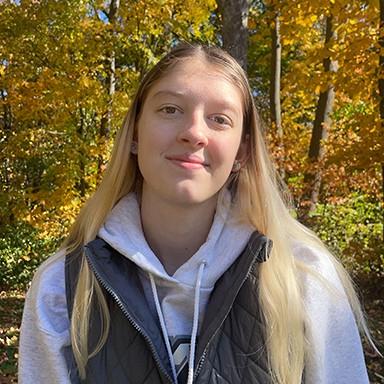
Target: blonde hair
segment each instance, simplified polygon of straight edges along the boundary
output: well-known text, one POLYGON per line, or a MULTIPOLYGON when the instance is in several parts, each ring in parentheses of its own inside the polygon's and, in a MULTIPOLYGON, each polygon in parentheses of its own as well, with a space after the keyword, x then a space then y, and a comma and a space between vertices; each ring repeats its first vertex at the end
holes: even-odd
MULTIPOLYGON (((309 267, 295 259, 292 253, 292 242, 297 241, 322 249, 324 257, 329 257, 336 269, 341 280, 360 329, 370 338, 359 302, 349 276, 316 236, 292 217, 283 198, 283 194, 266 149, 252 95, 246 75, 238 63, 228 54, 219 48, 198 45, 182 44, 174 49, 162 59, 143 79, 134 98, 123 125, 117 136, 111 159, 100 186, 83 208, 63 246, 66 253, 80 248, 85 244, 94 239, 100 227, 113 207, 123 196, 132 191, 139 185, 141 178, 136 159, 129 151, 134 137, 136 123, 146 96, 152 85, 170 71, 180 61, 198 57, 212 65, 241 90, 243 96, 244 122, 243 129, 248 145, 248 157, 240 173, 230 184, 234 194, 234 203, 240 218, 273 240, 274 245, 268 262, 260 264, 259 296, 262 315, 264 319, 269 367, 273 382, 281 384, 301 382, 304 366, 304 357, 308 350, 304 331, 306 321, 300 275, 300 271, 312 273, 309 267)), ((110 321, 108 309, 102 290, 83 256, 74 301, 71 323, 71 335, 73 352, 81 377, 85 378, 87 361, 101 349, 107 339, 110 321), (92 305, 98 305, 101 311, 103 327, 98 343, 93 351, 88 351, 88 328, 89 316, 92 305)))

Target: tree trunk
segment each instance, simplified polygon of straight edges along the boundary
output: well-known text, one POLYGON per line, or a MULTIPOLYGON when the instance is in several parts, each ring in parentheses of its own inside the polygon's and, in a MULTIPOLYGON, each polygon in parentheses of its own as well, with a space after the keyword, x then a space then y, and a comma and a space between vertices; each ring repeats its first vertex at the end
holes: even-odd
POLYGON ((222 19, 222 30, 223 48, 229 52, 240 64, 244 70, 247 70, 248 33, 248 21, 249 5, 248 0, 217 0, 218 9, 222 19))
MULTIPOLYGON (((87 184, 85 180, 85 155, 82 150, 79 156, 79 179, 77 184, 76 187, 80 193, 80 196, 83 197, 85 196, 87 187, 87 184)), ((85 117, 84 112, 82 107, 79 107, 79 122, 77 130, 77 133, 80 139, 81 140, 82 140, 85 134, 85 117)))
MULTIPOLYGON (((331 124, 331 120, 330 116, 333 110, 334 98, 334 89, 333 84, 329 83, 326 90, 321 92, 319 98, 316 110, 308 156, 311 164, 311 169, 306 176, 306 181, 309 188, 309 192, 307 196, 309 199, 309 205, 303 209, 306 211, 305 216, 310 212, 314 210, 319 199, 320 190, 322 178, 322 164, 324 156, 324 151, 323 142, 327 136, 327 132, 331 124)), ((334 36, 332 24, 332 16, 328 16, 326 19, 326 28, 325 45, 327 45, 334 36)), ((332 61, 330 57, 327 57, 323 63, 325 74, 336 71, 336 62, 332 61)))
MULTIPOLYGON (((0 96, 3 103, 3 114, 2 120, 4 135, 2 139, 3 142, 6 143, 8 142, 8 138, 10 134, 12 126, 12 116, 11 109, 10 105, 6 101, 7 97, 6 96, 6 92, 3 90, 0 91, 0 96)), ((3 185, 4 189, 8 192, 10 188, 10 183, 9 172, 10 164, 9 158, 7 154, 8 151, 4 151, 4 160, 2 164, 4 172, 4 180, 3 185)))
MULTIPOLYGON (((112 112, 113 96, 115 92, 115 87, 116 81, 115 77, 116 61, 115 55, 116 56, 115 50, 116 49, 112 48, 109 55, 109 70, 107 78, 108 96, 107 108, 102 117, 100 127, 100 137, 104 143, 109 140, 111 128, 112 112)), ((111 0, 108 16, 109 23, 113 26, 112 31, 113 37, 116 33, 116 26, 117 16, 120 5, 120 0, 111 0)), ((102 153, 99 156, 98 173, 100 177, 102 170, 104 162, 102 153)))
POLYGON ((283 180, 285 176, 284 163, 284 156, 283 133, 281 117, 281 102, 280 98, 281 80, 281 53, 280 30, 280 22, 279 13, 273 10, 274 16, 274 25, 272 29, 272 49, 271 68, 270 91, 270 106, 271 122, 274 129, 276 129, 278 144, 277 164, 278 164, 280 175, 283 180))
MULTIPOLYGON (((384 134, 384 77, 383 79, 384 73, 384 54, 383 56, 384 48, 384 0, 380 0, 380 14, 379 37, 379 44, 381 48, 379 59, 379 85, 378 83, 380 102, 379 107, 381 126, 382 130, 384 134)), ((382 203, 384 207, 384 163, 381 164, 382 170, 382 192, 383 196, 382 197, 383 201, 382 203)), ((384 211, 383 213, 383 242, 384 240, 384 211)))
MULTIPOLYGON (((3 191, 10 195, 12 182, 10 176, 11 162, 10 164, 9 152, 10 151, 6 150, 8 143, 8 138, 11 133, 12 127, 12 114, 11 107, 6 101, 7 98, 5 90, 0 90, 0 96, 3 103, 3 111, 2 115, 3 133, 2 141, 3 143, 2 147, 4 148, 2 151, 2 175, 0 175, 0 180, 3 187, 3 191)), ((0 216, 0 226, 4 222, 11 222, 15 219, 11 209, 6 209, 9 213, 8 217, 4 220, 0 216)), ((9 204, 10 199, 7 199, 7 203, 9 204)))

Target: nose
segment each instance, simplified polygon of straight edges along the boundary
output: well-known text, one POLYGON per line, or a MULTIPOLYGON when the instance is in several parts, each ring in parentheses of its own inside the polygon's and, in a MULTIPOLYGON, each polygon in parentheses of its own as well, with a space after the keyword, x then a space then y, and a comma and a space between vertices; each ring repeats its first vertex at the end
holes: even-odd
POLYGON ((207 130, 207 126, 204 117, 200 114, 195 113, 185 123, 185 125, 178 135, 178 141, 184 143, 188 144, 194 147, 205 147, 208 143, 207 130))

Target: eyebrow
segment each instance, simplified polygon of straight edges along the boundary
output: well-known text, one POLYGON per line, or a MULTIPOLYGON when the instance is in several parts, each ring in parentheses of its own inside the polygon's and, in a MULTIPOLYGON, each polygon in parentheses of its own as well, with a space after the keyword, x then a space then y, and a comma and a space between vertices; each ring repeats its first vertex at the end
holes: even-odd
POLYGON ((161 90, 157 92, 151 97, 168 96, 172 96, 176 97, 185 96, 185 93, 180 91, 165 90, 161 90))

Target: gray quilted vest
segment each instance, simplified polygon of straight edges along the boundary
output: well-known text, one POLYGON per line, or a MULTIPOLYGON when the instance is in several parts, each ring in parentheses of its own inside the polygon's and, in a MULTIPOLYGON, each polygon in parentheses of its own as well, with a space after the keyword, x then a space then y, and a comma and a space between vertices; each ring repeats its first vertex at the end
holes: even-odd
MULTIPOLYGON (((166 348, 158 320, 148 307, 137 272, 137 266, 119 253, 101 239, 97 238, 86 246, 84 250, 88 262, 104 290, 111 316, 111 324, 107 341, 100 352, 90 359, 87 365, 87 374, 85 382, 79 380, 70 346, 65 352, 72 383, 115 384, 173 384, 172 373, 166 348)), ((208 304, 197 342, 194 384, 266 384, 270 383, 262 317, 259 310, 258 295, 258 264, 267 260, 272 243, 258 232, 254 232, 241 255, 216 283, 208 304)), ((71 316, 74 295, 80 260, 79 251, 66 256, 66 288, 68 311, 71 316)), ((89 346, 91 350, 98 339, 100 331, 100 318, 95 308, 91 315, 89 330, 89 346)), ((179 384, 185 384, 185 378, 179 377, 179 384)))

